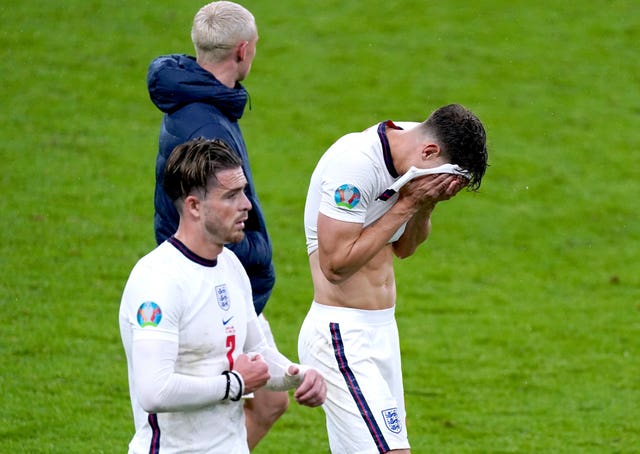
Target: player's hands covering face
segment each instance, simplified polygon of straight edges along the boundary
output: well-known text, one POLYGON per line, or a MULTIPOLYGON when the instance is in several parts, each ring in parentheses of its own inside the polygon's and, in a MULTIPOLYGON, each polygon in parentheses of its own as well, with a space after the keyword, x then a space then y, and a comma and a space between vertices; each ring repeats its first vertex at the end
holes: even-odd
POLYGON ((432 175, 427 175, 415 179, 409 182, 400 189, 400 198, 407 198, 412 199, 413 203, 418 206, 435 206, 436 203, 450 199, 466 186, 468 181, 463 177, 457 175, 447 174, 436 174, 432 175))

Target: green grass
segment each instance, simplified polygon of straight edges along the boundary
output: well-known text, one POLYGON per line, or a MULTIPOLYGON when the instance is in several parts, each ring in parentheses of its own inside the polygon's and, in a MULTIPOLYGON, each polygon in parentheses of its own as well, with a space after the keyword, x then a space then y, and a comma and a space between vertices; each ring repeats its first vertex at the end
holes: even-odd
MULTIPOLYGON (((385 119, 421 120, 442 103, 461 102, 474 110, 486 123, 491 165, 479 194, 465 193, 436 209, 432 239, 413 257, 397 263, 398 302, 410 439, 415 453, 640 453, 640 367, 640 225, 637 212, 640 189, 640 64, 636 53, 640 36, 640 7, 631 1, 533 2, 496 0, 435 2, 252 0, 244 3, 257 16, 261 38, 252 72, 246 83, 252 104, 242 120, 257 183, 274 242, 278 282, 267 312, 282 352, 295 358, 298 329, 312 297, 301 222, 307 181, 318 157, 338 137, 385 119)), ((160 115, 150 103, 145 88, 146 67, 155 55, 173 52, 192 53, 189 37, 190 19, 203 2, 167 0, 156 2, 90 1, 37 2, 28 0, 0 5, 1 198, 0 293, 0 453, 124 453, 132 432, 125 363, 117 326, 117 311, 122 288, 134 261, 154 246, 152 224, 153 170, 160 115)), ((255 453, 328 453, 322 410, 292 406, 255 453)))

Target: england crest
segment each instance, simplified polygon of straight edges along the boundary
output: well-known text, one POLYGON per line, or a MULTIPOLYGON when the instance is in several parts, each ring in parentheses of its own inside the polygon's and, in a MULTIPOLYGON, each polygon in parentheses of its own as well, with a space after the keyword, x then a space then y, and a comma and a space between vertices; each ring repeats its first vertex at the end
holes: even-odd
POLYGON ((219 306, 222 310, 227 311, 230 306, 230 302, 226 287, 226 283, 215 287, 215 292, 217 301, 219 306))
POLYGON ((398 416, 397 408, 391 408, 383 411, 382 412, 386 427, 392 432, 397 434, 401 432, 402 426, 398 416))

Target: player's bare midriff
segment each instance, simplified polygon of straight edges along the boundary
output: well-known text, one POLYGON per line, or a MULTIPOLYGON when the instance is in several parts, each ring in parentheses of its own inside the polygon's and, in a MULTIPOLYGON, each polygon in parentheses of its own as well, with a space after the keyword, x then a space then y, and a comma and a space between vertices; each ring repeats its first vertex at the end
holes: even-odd
POLYGON ((389 244, 362 268, 351 276, 338 284, 334 284, 328 281, 320 268, 318 251, 313 252, 309 257, 310 265, 314 287, 314 301, 320 304, 331 306, 352 308, 366 310, 374 310, 387 309, 394 306, 396 298, 395 280, 393 266, 393 250, 389 244))

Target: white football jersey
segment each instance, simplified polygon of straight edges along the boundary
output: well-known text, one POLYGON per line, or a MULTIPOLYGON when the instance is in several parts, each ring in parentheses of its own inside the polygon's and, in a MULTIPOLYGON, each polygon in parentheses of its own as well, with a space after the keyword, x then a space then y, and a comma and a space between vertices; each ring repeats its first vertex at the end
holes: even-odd
POLYGON ((179 250, 180 244, 166 241, 140 260, 133 269, 124 291, 119 316, 122 339, 127 357, 131 396, 136 431, 129 448, 129 453, 173 453, 187 449, 191 452, 248 453, 242 401, 222 401, 218 404, 196 409, 149 414, 140 406, 133 391, 136 386, 154 386, 153 383, 137 384, 133 382, 135 376, 131 359, 132 344, 138 340, 147 339, 172 341, 179 344, 178 360, 175 365, 175 373, 198 377, 219 376, 223 371, 231 369, 234 360, 244 349, 248 322, 256 317, 252 303, 251 288, 247 275, 238 259, 231 251, 224 249, 215 261, 202 259, 185 248, 179 250))
MULTIPOLYGON (((399 198, 397 194, 385 201, 377 199, 399 176, 394 168, 386 135, 386 128, 411 129, 420 123, 414 122, 393 123, 389 121, 372 126, 363 132, 347 134, 334 143, 320 159, 312 175, 305 205, 304 220, 308 254, 312 253, 318 248, 317 227, 318 212, 337 220, 363 224, 363 228, 373 223, 391 208, 399 198)), ((405 228, 404 224, 389 241, 394 242, 401 236, 405 228)))

